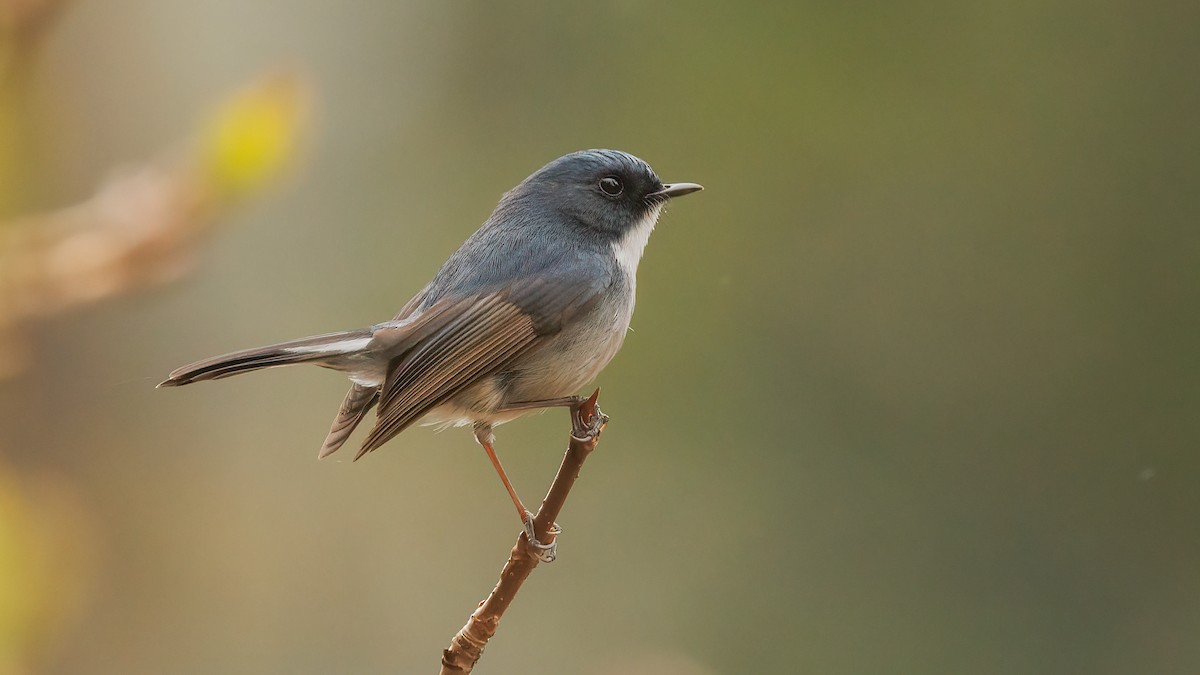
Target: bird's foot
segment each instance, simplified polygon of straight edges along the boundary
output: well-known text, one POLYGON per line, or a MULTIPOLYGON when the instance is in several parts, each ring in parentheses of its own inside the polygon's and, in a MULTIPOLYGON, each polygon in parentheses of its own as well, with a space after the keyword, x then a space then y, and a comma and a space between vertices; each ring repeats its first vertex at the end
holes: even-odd
POLYGON ((602 412, 597 403, 599 388, 591 396, 571 405, 572 437, 576 440, 583 442, 591 441, 597 438, 609 420, 608 416, 602 412))
POLYGON ((541 562, 550 563, 556 559, 557 538, 563 531, 557 523, 552 523, 547 533, 553 539, 547 544, 543 544, 536 538, 534 524, 534 515, 526 510, 524 522, 525 533, 533 556, 541 562))

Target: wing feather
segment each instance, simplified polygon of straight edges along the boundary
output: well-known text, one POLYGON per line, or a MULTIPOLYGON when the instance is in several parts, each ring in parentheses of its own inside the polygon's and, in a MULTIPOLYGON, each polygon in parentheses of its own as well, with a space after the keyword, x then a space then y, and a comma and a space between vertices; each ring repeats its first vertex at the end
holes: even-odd
POLYGON ((534 343, 538 337, 533 318, 500 294, 490 294, 458 308, 458 314, 441 329, 396 360, 380 392, 378 418, 375 426, 364 442, 356 458, 374 450, 415 422, 431 409, 444 402, 483 377, 503 367, 506 362, 534 343))
MULTIPOLYGON (((562 327, 592 308, 608 286, 609 277, 581 272, 577 274, 527 280, 517 288, 512 287, 465 297, 446 298, 435 302, 420 314, 420 327, 403 326, 383 385, 379 388, 376 424, 362 445, 355 459, 375 450, 430 411, 486 377, 501 370, 541 340, 560 331, 562 327)), ((387 340, 377 329, 374 339, 381 344, 387 340)))

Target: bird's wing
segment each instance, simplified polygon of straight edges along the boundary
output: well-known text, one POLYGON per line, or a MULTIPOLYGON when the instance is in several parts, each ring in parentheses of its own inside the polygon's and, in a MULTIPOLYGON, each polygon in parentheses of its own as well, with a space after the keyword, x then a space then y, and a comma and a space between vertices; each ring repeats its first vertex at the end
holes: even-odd
MULTIPOLYGON (((377 401, 380 388, 379 386, 370 386, 354 383, 350 388, 335 418, 319 452, 318 458, 323 458, 339 450, 377 401)), ((423 302, 429 289, 428 285, 408 302, 396 315, 394 321, 398 321, 409 318, 423 302)))
POLYGON ((427 322, 418 341, 396 352, 379 395, 377 423, 363 444, 356 459, 380 446, 421 418, 424 414, 480 380, 500 370, 514 358, 537 344, 540 340, 561 330, 563 325, 592 306, 600 297, 608 282, 591 279, 540 278, 522 284, 519 290, 509 289, 437 302, 421 315, 437 312, 437 319, 427 322))

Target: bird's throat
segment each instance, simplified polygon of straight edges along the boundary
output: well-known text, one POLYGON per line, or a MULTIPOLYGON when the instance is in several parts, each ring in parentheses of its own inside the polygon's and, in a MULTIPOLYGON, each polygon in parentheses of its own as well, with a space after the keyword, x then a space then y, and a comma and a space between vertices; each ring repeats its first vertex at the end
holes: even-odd
POLYGON ((648 210, 646 214, 616 240, 612 244, 612 249, 620 268, 631 279, 635 278, 638 265, 661 211, 661 205, 655 205, 648 210))

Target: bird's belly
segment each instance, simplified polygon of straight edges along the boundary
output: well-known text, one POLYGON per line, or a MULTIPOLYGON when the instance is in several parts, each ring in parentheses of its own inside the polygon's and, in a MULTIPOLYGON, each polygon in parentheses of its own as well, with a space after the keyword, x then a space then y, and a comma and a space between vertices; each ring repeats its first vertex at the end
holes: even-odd
POLYGON ((514 364, 512 378, 507 388, 506 397, 510 402, 550 399, 575 394, 583 386, 594 380, 620 349, 628 326, 610 324, 604 333, 583 330, 561 333, 514 364))

